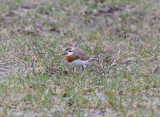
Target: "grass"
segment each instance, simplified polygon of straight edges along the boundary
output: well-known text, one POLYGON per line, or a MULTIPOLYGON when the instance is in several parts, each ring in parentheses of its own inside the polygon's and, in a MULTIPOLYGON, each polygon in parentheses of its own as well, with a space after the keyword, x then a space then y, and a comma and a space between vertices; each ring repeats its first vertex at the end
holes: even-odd
POLYGON ((44 2, 43 0, 37 0, 33 1, 29 0, 15 0, 5 1, 1 0, 0 11, 0 72, 1 77, 0 86, 0 116, 83 116, 149 116, 159 117, 160 103, 159 96, 160 88, 160 70, 159 65, 160 61, 159 54, 160 49, 159 44, 159 24, 160 26, 159 15, 160 10, 158 6, 159 2, 151 0, 146 1, 140 0, 141 1, 117 0, 112 1, 110 0, 70 0, 64 1, 48 0, 44 2), (63 56, 63 49, 68 46, 76 46, 80 47, 90 55, 96 57, 98 62, 84 70, 78 69, 74 72, 69 69, 73 68, 66 63, 63 56), (3 69, 5 69, 5 75, 3 69))

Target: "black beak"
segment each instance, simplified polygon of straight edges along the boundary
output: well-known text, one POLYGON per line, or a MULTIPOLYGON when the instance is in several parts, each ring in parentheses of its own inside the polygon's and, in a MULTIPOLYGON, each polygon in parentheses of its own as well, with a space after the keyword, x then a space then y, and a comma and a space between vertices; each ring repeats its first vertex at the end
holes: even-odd
POLYGON ((68 53, 64 53, 64 54, 61 55, 63 56, 67 54, 68 53))

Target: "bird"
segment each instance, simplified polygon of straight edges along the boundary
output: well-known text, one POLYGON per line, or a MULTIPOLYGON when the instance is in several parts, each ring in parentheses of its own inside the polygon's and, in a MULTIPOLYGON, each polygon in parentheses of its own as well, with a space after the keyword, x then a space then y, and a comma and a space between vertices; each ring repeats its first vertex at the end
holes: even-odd
POLYGON ((66 52, 62 55, 66 55, 66 57, 65 58, 68 64, 74 67, 80 67, 83 66, 81 67, 86 68, 87 65, 89 65, 91 60, 95 58, 92 58, 88 55, 87 55, 85 51, 78 47, 69 47, 64 50, 66 52))

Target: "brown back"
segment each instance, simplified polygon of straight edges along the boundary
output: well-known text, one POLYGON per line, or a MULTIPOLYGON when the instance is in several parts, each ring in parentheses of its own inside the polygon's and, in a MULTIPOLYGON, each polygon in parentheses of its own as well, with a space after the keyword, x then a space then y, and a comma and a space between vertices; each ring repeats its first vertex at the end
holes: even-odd
POLYGON ((79 48, 73 48, 73 52, 74 52, 75 59, 85 60, 89 60, 90 58, 85 52, 85 51, 79 48))

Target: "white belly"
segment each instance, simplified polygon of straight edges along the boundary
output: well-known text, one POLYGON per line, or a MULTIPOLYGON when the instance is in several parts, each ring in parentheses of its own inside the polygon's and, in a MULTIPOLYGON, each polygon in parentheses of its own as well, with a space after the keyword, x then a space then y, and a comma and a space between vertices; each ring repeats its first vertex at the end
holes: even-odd
POLYGON ((69 64, 74 67, 78 67, 82 66, 86 67, 86 64, 88 64, 88 60, 84 61, 80 60, 75 60, 69 63, 69 64))

